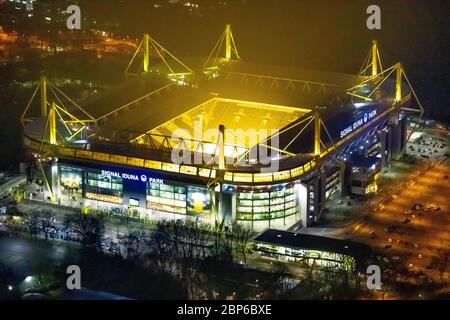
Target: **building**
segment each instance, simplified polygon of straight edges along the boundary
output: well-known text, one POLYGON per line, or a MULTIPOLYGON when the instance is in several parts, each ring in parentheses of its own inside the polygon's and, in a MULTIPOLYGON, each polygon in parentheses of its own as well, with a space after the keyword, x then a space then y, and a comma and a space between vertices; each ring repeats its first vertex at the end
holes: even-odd
POLYGON ((336 239, 271 229, 267 229, 254 239, 253 251, 257 252, 264 256, 285 260, 298 262, 302 261, 308 265, 334 269, 338 268, 349 271, 354 271, 365 265, 372 252, 371 248, 366 245, 358 243, 336 239))
POLYGON ((148 219, 181 219, 191 217, 213 223, 217 221, 246 223, 258 230, 269 228, 286 228, 297 223, 307 227, 317 221, 328 200, 335 195, 350 192, 361 194, 376 191, 376 174, 352 172, 361 165, 349 160, 356 151, 364 169, 370 159, 377 158, 377 171, 392 158, 401 157, 406 139, 407 113, 422 112, 409 106, 413 92, 409 86, 401 64, 382 70, 375 41, 365 70, 372 70, 369 75, 362 73, 354 75, 251 64, 240 59, 230 26, 227 27, 208 58, 185 58, 183 62, 146 34, 126 71, 128 79, 121 85, 78 105, 44 77, 35 93, 41 97, 31 101, 24 113, 24 145, 35 154, 37 168, 45 172, 48 199, 62 204, 117 212, 125 210, 148 219), (359 187, 352 185, 361 180, 359 187))

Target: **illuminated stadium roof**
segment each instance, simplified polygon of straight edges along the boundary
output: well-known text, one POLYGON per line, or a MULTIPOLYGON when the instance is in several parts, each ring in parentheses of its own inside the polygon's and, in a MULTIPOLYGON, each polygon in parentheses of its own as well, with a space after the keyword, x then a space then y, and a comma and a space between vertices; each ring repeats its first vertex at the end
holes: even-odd
POLYGON ((218 129, 220 125, 224 125, 230 134, 226 135, 225 142, 226 145, 235 145, 247 148, 252 147, 275 132, 298 119, 311 110, 307 109, 297 108, 221 98, 214 98, 150 130, 149 133, 156 136, 173 136, 187 140, 198 139, 212 143, 205 148, 213 148, 218 136, 218 129), (199 137, 195 137, 196 132, 201 133, 199 137), (241 140, 238 136, 242 136, 241 140))

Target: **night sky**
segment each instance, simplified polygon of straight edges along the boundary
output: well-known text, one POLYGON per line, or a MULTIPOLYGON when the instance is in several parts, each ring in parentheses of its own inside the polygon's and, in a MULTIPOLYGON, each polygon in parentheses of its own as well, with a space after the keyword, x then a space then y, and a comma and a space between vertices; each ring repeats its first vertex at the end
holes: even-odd
MULTIPOLYGON (((414 85, 427 111, 427 115, 450 122, 450 111, 449 100, 447 96, 449 67, 448 59, 449 55, 450 10, 449 1, 427 0, 389 0, 383 1, 345 0, 228 0, 228 5, 220 9, 219 1, 198 1, 201 8, 198 15, 174 14, 167 13, 168 8, 155 10, 152 8, 155 1, 135 0, 131 1, 107 1, 118 6, 104 7, 105 1, 88 1, 99 9, 92 12, 95 16, 119 23, 121 31, 138 36, 147 31, 177 55, 203 56, 208 54, 226 23, 231 23, 241 57, 247 61, 290 66, 313 68, 352 73, 357 72, 373 40, 378 40, 382 59, 384 66, 389 66, 399 61, 403 63, 407 74, 414 85), (366 8, 372 4, 378 4, 381 9, 382 30, 367 30, 366 25, 366 8), (125 3, 128 7, 125 13, 120 9, 125 3)), ((158 2, 166 4, 166 0, 158 2)))

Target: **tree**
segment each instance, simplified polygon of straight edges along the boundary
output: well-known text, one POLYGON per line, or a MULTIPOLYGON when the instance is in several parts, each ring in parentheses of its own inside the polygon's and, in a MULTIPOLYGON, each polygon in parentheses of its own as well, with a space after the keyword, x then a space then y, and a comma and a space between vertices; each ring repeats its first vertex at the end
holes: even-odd
POLYGON ((284 298, 289 291, 290 290, 295 286, 295 283, 291 276, 289 275, 287 267, 285 263, 281 262, 277 262, 274 266, 275 285, 278 292, 280 298, 284 298))
POLYGON ((32 236, 37 236, 40 230, 40 221, 39 212, 35 211, 33 211, 25 214, 24 219, 24 223, 31 237, 32 236))
POLYGON ((123 244, 124 244, 127 258, 133 260, 138 260, 141 256, 144 248, 145 242, 145 240, 147 236, 144 232, 140 231, 132 231, 127 235, 125 236, 123 244))
POLYGON ((255 234, 255 232, 248 226, 235 222, 234 222, 232 226, 232 231, 234 234, 233 238, 235 242, 234 246, 236 254, 238 255, 242 255, 243 259, 246 264, 246 254, 249 249, 250 249, 251 245, 251 240, 255 234))
POLYGON ((63 224, 62 231, 63 229, 65 233, 66 231, 66 238, 69 238, 69 234, 70 228, 71 228, 74 221, 74 215, 72 214, 67 214, 63 216, 62 226, 63 224))
POLYGON ((151 252, 148 257, 151 263, 157 271, 169 274, 173 274, 175 269, 175 260, 174 248, 173 244, 170 240, 169 236, 167 232, 167 227, 164 222, 160 222, 162 223, 158 223, 156 231, 152 233, 149 241, 149 245, 151 252))
POLYGON ((101 241, 104 234, 104 221, 102 217, 90 214, 84 214, 80 212, 72 214, 71 221, 72 219, 72 226, 74 230, 81 238, 81 242, 84 248, 88 247, 92 247, 98 250, 102 249, 101 248, 101 241))
POLYGON ((213 231, 212 229, 213 237, 213 245, 211 248, 212 254, 215 259, 219 261, 230 263, 233 259, 234 237, 234 233, 226 226, 223 225, 216 222, 213 231))
POLYGON ((41 229, 45 236, 45 239, 48 240, 48 236, 50 232, 50 229, 55 227, 54 226, 55 216, 53 212, 49 211, 43 211, 37 216, 39 216, 41 229))
POLYGON ((431 261, 430 266, 431 269, 435 269, 439 271, 441 287, 444 287, 444 274, 447 270, 449 265, 450 255, 450 250, 446 250, 441 256, 434 256, 431 261))

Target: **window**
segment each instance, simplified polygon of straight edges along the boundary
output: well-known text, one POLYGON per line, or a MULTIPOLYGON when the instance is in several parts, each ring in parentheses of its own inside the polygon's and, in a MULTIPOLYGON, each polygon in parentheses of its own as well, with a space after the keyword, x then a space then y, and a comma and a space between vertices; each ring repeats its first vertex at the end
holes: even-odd
POLYGON ((179 172, 179 168, 180 166, 176 164, 168 163, 162 163, 162 170, 166 171, 175 172, 179 172))
POLYGON ((239 193, 238 194, 238 199, 252 199, 253 197, 253 193, 251 192, 241 192, 239 193))
POLYGON ((363 181, 357 180, 352 180, 352 187, 357 187, 362 188, 363 186, 363 181))
POLYGON ((285 171, 277 172, 273 174, 274 180, 286 180, 290 178, 290 171, 288 170, 285 171))
POLYGON ((180 167, 180 173, 191 175, 196 175, 197 173, 197 167, 190 166, 186 166, 184 165, 180 167))
POLYGON ((158 211, 175 213, 182 214, 186 214, 186 188, 184 187, 167 184, 162 184, 150 182, 147 185, 147 208, 153 210, 158 211))
MULTIPOLYGON (((203 177, 208 177, 215 178, 216 176, 216 172, 215 170, 200 168, 198 170, 199 175, 203 177)), ((232 177, 229 179, 226 178, 228 177, 225 177, 225 180, 227 180, 231 181, 232 179, 232 177)), ((227 175, 227 174, 228 173, 224 174, 227 175)))
MULTIPOLYGON (((91 199, 96 200, 103 201, 107 200, 99 200, 99 197, 92 196, 92 194, 113 196, 114 197, 122 197, 123 186, 121 177, 101 175, 99 171, 95 170, 96 171, 90 171, 86 173, 85 182, 86 186, 85 188, 85 192, 91 194, 91 199)), ((114 198, 113 201, 107 201, 117 203, 117 202, 114 198)), ((103 199, 113 199, 111 198, 101 198, 103 199)))
POLYGON ((131 198, 129 200, 129 204, 130 206, 139 207, 140 202, 139 199, 131 198))
POLYGON ((254 174, 254 182, 271 182, 272 180, 272 173, 257 173, 259 174, 254 174))
POLYGON ((291 176, 292 178, 295 177, 302 175, 304 172, 303 167, 298 167, 300 168, 291 169, 291 176))
POLYGON ((252 174, 240 173, 234 173, 234 176, 233 181, 240 182, 252 182, 252 174))
POLYGON ((269 205, 269 201, 268 199, 266 200, 254 200, 253 203, 254 206, 260 206, 269 205))
POLYGON ((237 197, 237 220, 266 220, 283 218, 298 213, 298 209, 296 203, 296 197, 293 186, 286 187, 282 186, 272 188, 272 190, 268 192, 258 192, 254 191, 244 192, 238 192, 237 197), (249 214, 253 211, 253 215, 249 214))
POLYGON ((253 193, 253 199, 268 199, 269 197, 269 193, 267 192, 262 192, 260 193, 253 193))
POLYGON ((149 160, 145 160, 144 166, 148 168, 155 169, 156 169, 160 170, 161 168, 161 162, 157 161, 149 160))

